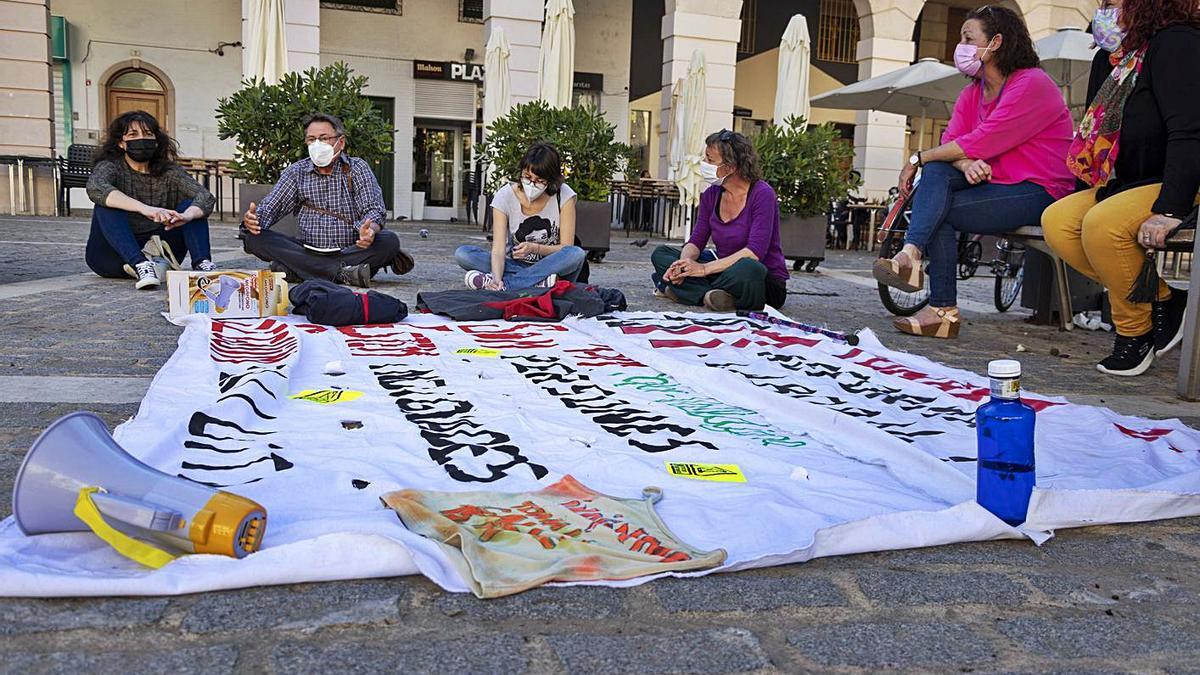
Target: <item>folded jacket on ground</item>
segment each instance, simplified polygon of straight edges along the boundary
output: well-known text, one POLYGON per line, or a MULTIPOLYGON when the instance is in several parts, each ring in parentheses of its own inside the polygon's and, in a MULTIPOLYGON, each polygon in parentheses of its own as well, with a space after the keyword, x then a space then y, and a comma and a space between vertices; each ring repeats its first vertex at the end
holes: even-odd
POLYGON ((458 321, 492 320, 499 319, 530 321, 559 321, 568 316, 594 317, 608 312, 625 310, 628 305, 621 290, 580 285, 562 279, 551 288, 531 288, 514 291, 453 290, 418 293, 417 306, 419 310, 442 315, 458 321))
POLYGON ((290 289, 289 298, 293 305, 292 313, 306 316, 312 323, 335 326, 393 323, 404 319, 408 313, 407 306, 397 298, 374 291, 359 293, 324 279, 311 279, 290 289))

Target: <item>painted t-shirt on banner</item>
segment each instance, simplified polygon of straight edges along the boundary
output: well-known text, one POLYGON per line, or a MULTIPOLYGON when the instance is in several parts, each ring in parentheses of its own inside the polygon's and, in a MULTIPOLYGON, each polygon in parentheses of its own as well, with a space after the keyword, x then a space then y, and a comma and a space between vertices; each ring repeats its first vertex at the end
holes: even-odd
POLYGON ((438 542, 477 597, 490 598, 513 594, 550 582, 620 580, 673 571, 686 571, 715 567, 725 560, 724 550, 698 551, 678 540, 656 515, 652 504, 663 496, 659 488, 647 488, 640 500, 618 498, 594 492, 569 475, 542 490, 531 493, 398 491, 383 495, 383 501, 396 511, 407 528, 438 542))
MULTIPOLYGON (((509 237, 506 247, 506 255, 511 256, 512 248, 518 243, 527 242, 546 245, 570 244, 574 242, 560 242, 560 208, 576 197, 576 193, 565 183, 560 186, 558 194, 550 195, 539 213, 527 216, 522 210, 520 198, 516 193, 517 188, 514 184, 501 189, 493 198, 492 207, 501 211, 507 216, 509 237)), ((523 259, 527 262, 536 262, 542 257, 532 253, 523 259)))

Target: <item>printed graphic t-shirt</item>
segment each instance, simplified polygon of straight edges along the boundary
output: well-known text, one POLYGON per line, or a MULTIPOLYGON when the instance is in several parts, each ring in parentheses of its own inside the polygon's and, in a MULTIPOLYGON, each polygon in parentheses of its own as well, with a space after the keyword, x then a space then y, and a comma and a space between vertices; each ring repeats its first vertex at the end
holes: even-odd
POLYGON ((439 492, 408 489, 385 494, 382 501, 395 510, 407 529, 438 542, 476 596, 489 599, 527 590, 548 582, 627 579, 664 572, 706 569, 720 565, 726 558, 725 550, 699 551, 678 540, 656 515, 651 503, 662 497, 659 488, 646 488, 643 499, 619 499, 593 491, 569 476, 537 492, 521 493, 481 492, 439 492))
MULTIPOLYGON (((526 215, 522 212, 520 199, 516 193, 517 186, 511 185, 500 190, 493 199, 492 207, 501 211, 507 216, 509 236, 506 246, 506 253, 510 258, 513 246, 521 241, 547 245, 557 245, 564 242, 560 242, 560 206, 577 197, 576 193, 565 183, 560 186, 558 195, 550 195, 540 212, 534 215, 526 215)), ((532 254, 523 258, 527 262, 535 262, 542 257, 532 254)))

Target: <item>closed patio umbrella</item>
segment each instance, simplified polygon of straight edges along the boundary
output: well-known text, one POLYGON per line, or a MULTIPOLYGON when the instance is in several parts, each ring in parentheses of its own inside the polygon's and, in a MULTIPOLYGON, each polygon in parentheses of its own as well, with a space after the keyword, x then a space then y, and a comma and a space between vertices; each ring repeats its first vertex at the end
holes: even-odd
POLYGON ((268 84, 276 84, 288 70, 284 0, 248 0, 248 16, 246 54, 246 79, 262 79, 268 84))
POLYGON ((777 85, 774 112, 774 123, 781 125, 788 118, 794 116, 804 117, 807 121, 810 114, 809 93, 810 39, 806 18, 800 14, 796 14, 791 19, 781 41, 777 74, 777 85))
POLYGON ((693 51, 680 103, 681 115, 680 120, 681 160, 674 179, 681 192, 681 203, 695 207, 705 186, 700 171, 700 164, 704 157, 705 146, 704 142, 707 107, 706 62, 703 52, 698 49, 693 51))
POLYGON ((540 49, 539 86, 539 97, 550 106, 556 108, 571 106, 574 67, 574 57, 575 41, 573 20, 574 12, 572 0, 548 0, 545 10, 545 18, 540 49))
POLYGON ((506 115, 511 107, 511 93, 509 59, 511 49, 502 27, 495 25, 489 38, 485 52, 485 68, 483 118, 485 128, 489 126, 497 119, 506 115))

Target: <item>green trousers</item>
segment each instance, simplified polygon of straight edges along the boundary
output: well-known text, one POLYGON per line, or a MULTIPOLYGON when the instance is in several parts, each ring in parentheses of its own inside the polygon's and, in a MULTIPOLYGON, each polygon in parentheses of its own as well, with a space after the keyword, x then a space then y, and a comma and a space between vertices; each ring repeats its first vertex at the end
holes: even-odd
MULTIPOLYGON (((711 290, 723 290, 735 297, 735 307, 745 310, 760 310, 768 303, 777 308, 782 306, 786 297, 786 286, 769 277, 766 267, 760 262, 751 258, 743 258, 722 272, 704 277, 690 277, 677 285, 668 284, 681 304, 702 305, 705 294, 711 290)), ((678 260, 682 252, 680 248, 663 245, 656 248, 650 257, 656 272, 651 276, 657 286, 663 284, 662 276, 672 263, 678 260)), ((711 256, 707 257, 702 252, 701 261, 712 260, 711 256)))

